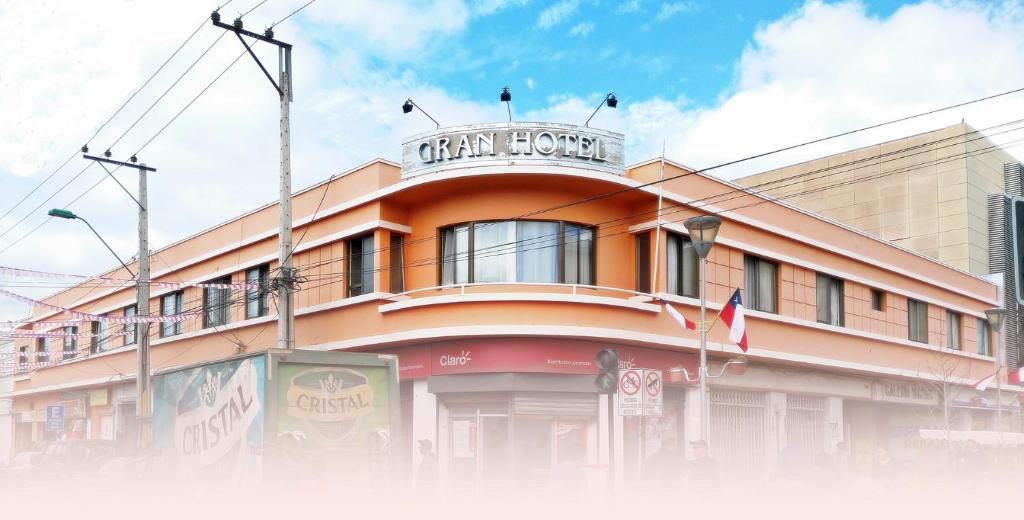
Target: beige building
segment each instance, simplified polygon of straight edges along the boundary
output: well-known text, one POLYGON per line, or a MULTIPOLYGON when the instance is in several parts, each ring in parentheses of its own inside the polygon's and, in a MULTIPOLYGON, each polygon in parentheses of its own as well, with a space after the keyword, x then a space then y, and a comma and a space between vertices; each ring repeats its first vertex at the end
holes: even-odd
POLYGON ((844 152, 739 179, 735 182, 876 236, 974 274, 989 275, 987 194, 1004 193, 1004 165, 1017 163, 1016 159, 968 124, 961 124, 844 152))

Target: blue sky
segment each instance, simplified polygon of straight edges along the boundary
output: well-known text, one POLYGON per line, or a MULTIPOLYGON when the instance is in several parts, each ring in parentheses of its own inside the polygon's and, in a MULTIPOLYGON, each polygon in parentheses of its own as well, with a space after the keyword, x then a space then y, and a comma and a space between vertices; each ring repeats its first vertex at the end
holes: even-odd
MULTIPOLYGON (((410 71, 424 81, 440 86, 452 94, 480 102, 496 101, 499 88, 509 84, 514 94, 514 106, 521 111, 540 109, 548 105, 550 97, 573 95, 584 97, 614 91, 625 102, 648 99, 657 96, 702 105, 710 104, 732 85, 735 64, 759 27, 800 9, 804 1, 700 1, 606 0, 569 2, 509 2, 513 5, 474 19, 464 30, 447 39, 430 42, 431 58, 409 62, 395 62, 392 56, 372 57, 372 65, 379 70, 410 71)), ((868 16, 887 17, 904 2, 887 0, 864 2, 868 16)), ((330 41, 322 41, 326 49, 332 47, 330 41)))
MULTIPOLYGON (((378 157, 398 159, 403 138, 434 127, 421 114, 402 115, 401 104, 409 96, 444 124, 481 123, 507 117, 497 97, 502 85, 511 86, 516 119, 572 123, 584 121, 605 93, 615 90, 621 102, 616 110, 603 109, 592 125, 624 133, 628 164, 658 157, 664 144, 667 157, 698 169, 800 142, 1024 86, 1024 0, 846 1, 484 0, 320 0, 274 29, 279 38, 294 43, 295 101, 292 106, 292 162, 295 188, 305 187, 378 157)), ((146 143, 202 91, 202 95, 138 155, 161 170, 151 178, 151 242, 156 249, 277 199, 278 108, 274 92, 248 57, 224 72, 242 47, 205 21, 215 1, 38 0, 0 3, 0 56, 4 56, 4 92, 0 105, 0 216, 0 253, 0 265, 69 273, 99 273, 114 263, 101 244, 69 222, 48 219, 46 209, 64 206, 86 217, 125 259, 135 250, 134 205, 98 168, 74 177, 86 164, 77 157, 17 207, 14 203, 54 171, 200 23, 202 27, 174 60, 89 145, 101 152, 131 127, 112 152, 123 159, 146 143), (159 101, 155 101, 208 46, 212 50, 159 101)), ((965 121, 981 128, 1024 116, 1023 94, 909 121, 719 170, 715 174, 727 179, 965 121)), ((246 27, 258 30, 304 4, 306 0, 268 0, 246 17, 246 27)), ((232 0, 223 12, 228 20, 263 0, 232 0)), ((0 300, 0 318, 26 314, 24 305, 0 300)), ((256 51, 273 67, 275 54, 257 45, 256 51)), ((120 181, 133 185, 132 176, 120 171, 120 181)))

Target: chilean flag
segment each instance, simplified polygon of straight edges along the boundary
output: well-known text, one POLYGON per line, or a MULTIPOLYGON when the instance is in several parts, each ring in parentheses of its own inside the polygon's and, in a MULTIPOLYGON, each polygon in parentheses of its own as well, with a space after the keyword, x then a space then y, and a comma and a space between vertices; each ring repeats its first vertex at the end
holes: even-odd
POLYGON ((988 388, 998 375, 998 371, 988 376, 983 378, 974 384, 973 388, 979 391, 984 391, 988 388))
POLYGON ((738 345, 744 353, 748 347, 745 328, 744 309, 738 287, 727 304, 724 306, 719 315, 724 323, 730 328, 729 339, 738 345))
POLYGON ((670 315, 682 326, 686 329, 691 330, 696 330, 696 323, 689 320, 675 309, 672 305, 665 301, 666 307, 670 315))
POLYGON ((1008 374, 1008 381, 1010 384, 1021 385, 1024 374, 1024 367, 1020 367, 1022 368, 1011 369, 1008 374))

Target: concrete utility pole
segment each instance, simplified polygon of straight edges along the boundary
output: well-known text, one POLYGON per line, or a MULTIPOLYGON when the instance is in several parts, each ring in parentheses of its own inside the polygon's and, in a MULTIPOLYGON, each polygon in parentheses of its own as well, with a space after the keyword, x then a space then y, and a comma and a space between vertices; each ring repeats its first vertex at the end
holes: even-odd
POLYGON ((242 21, 239 17, 230 25, 221 22, 219 12, 215 11, 210 14, 214 26, 234 32, 247 51, 280 95, 280 197, 279 266, 280 274, 277 281, 278 301, 278 348, 291 349, 295 347, 294 322, 294 291, 295 277, 292 265, 292 227, 289 112, 292 95, 291 44, 274 39, 273 29, 267 29, 263 35, 244 30, 242 21), (279 72, 278 82, 274 81, 269 72, 242 37, 243 35, 278 46, 279 72))
MULTIPOLYGON (((128 163, 109 159, 109 150, 101 157, 85 154, 84 158, 95 161, 114 179, 137 204, 139 208, 138 229, 138 265, 136 317, 146 317, 150 316, 150 269, 148 235, 149 224, 148 219, 148 199, 147 172, 155 172, 156 169, 138 163, 134 154, 128 163), (103 164, 110 164, 137 170, 139 178, 138 198, 133 197, 103 164)), ((137 346, 136 413, 138 428, 137 447, 147 448, 151 440, 151 425, 152 405, 149 333, 150 322, 136 323, 137 346)), ((83 146, 83 152, 87 152, 88 148, 83 146)))

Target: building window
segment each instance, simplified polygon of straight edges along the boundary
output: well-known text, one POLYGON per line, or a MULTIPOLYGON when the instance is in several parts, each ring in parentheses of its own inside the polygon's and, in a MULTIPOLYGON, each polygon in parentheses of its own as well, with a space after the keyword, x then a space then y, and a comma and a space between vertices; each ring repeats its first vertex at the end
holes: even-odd
POLYGON ((391 293, 400 293, 405 291, 404 254, 404 236, 396 234, 390 234, 389 261, 389 285, 391 293))
POLYGON ((574 224, 554 221, 503 221, 471 223, 441 229, 441 268, 440 277, 442 285, 487 282, 565 283, 587 285, 595 284, 594 228, 574 224))
MULTIPOLYGON (((203 324, 204 328, 220 326, 228 324, 230 315, 230 307, 231 289, 227 288, 210 288, 208 287, 203 289, 203 324)), ((231 276, 224 277, 212 280, 207 283, 218 284, 231 284, 231 276)))
POLYGON ((35 344, 36 342, 36 353, 34 361, 39 362, 44 362, 49 360, 47 350, 46 338, 37 338, 35 344))
MULTIPOLYGON (((138 339, 138 324, 132 323, 126 323, 123 328, 124 336, 124 345, 131 345, 136 343, 138 339)), ((123 313, 125 317, 135 317, 137 314, 137 307, 135 304, 124 309, 123 313)))
POLYGON ((960 350, 962 349, 961 337, 961 329, 962 319, 959 313, 946 310, 946 347, 951 349, 960 350))
POLYGON ((246 271, 246 281, 249 285, 246 289, 246 319, 248 319, 265 316, 269 313, 268 299, 269 277, 269 264, 257 267, 251 268, 246 271), (255 288, 252 284, 258 284, 255 288))
MULTIPOLYGON (((183 291, 172 292, 161 297, 161 316, 171 316, 183 313, 183 291)), ((181 334, 183 331, 183 321, 174 321, 172 322, 160 322, 160 337, 166 337, 181 334)))
POLYGON ((28 347, 24 346, 19 348, 19 353, 18 362, 23 365, 28 362, 28 347))
POLYGON ((63 328, 63 359, 66 360, 75 357, 77 348, 77 336, 78 328, 75 326, 68 326, 63 328))
POLYGON ((651 293, 651 263, 650 232, 644 232, 636 235, 635 246, 636 282, 636 292, 651 293))
POLYGON ((347 241, 347 287, 347 296, 352 297, 370 293, 374 291, 373 276, 374 272, 373 257, 374 240, 372 233, 364 236, 347 241))
POLYGON ((109 349, 108 336, 109 325, 107 321, 92 321, 91 332, 92 336, 91 338, 90 349, 91 353, 98 353, 109 349))
POLYGON ((908 299, 908 337, 911 341, 915 341, 924 343, 928 343, 928 325, 927 304, 913 299, 908 299))
POLYGON ((884 292, 880 290, 871 288, 870 290, 871 302, 871 306, 872 310, 877 311, 882 311, 885 309, 884 300, 884 292))
POLYGON ((777 298, 777 264, 758 257, 744 255, 744 267, 745 303, 750 308, 761 311, 775 313, 777 298))
POLYGON ((989 324, 986 319, 978 318, 977 321, 977 336, 978 354, 988 356, 992 355, 989 338, 990 337, 989 324))
POLYGON ((564 253, 563 282, 568 284, 589 285, 594 285, 594 261, 595 257, 594 250, 594 232, 592 228, 573 224, 564 223, 564 253))
POLYGON ((685 296, 695 297, 699 296, 698 281, 698 258, 689 237, 669 231, 667 241, 667 289, 669 293, 685 296))
POLYGON ((838 326, 844 326, 844 291, 843 280, 819 273, 816 278, 816 296, 817 318, 817 322, 838 326))

